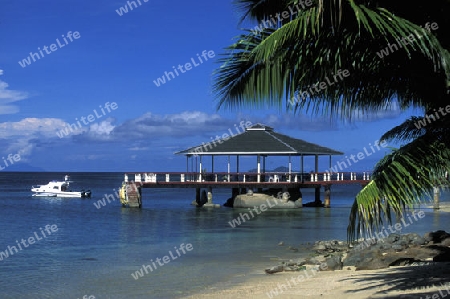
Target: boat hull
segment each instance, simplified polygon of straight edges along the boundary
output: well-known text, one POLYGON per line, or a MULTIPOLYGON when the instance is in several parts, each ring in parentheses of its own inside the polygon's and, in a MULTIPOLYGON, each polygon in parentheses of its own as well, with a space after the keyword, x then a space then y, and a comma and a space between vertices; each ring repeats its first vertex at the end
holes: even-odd
POLYGON ((56 194, 52 193, 36 193, 31 196, 40 197, 56 197, 56 194))
POLYGON ((34 196, 43 197, 47 196, 54 197, 73 198, 79 198, 83 197, 81 193, 82 192, 66 192, 54 193, 42 192, 38 192, 32 195, 34 196))

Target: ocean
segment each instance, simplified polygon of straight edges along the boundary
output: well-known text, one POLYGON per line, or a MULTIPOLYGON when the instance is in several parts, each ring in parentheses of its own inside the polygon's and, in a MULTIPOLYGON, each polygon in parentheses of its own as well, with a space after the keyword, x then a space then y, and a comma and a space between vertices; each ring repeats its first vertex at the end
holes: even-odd
MULTIPOLYGON (((122 208, 118 200, 112 201, 99 209, 94 204, 106 195, 115 193, 123 180, 123 173, 42 173, 0 172, 0 220, 2 231, 0 242, 0 298, 75 298, 101 299, 106 298, 181 298, 213 288, 226 288, 254 275, 265 275, 263 269, 277 264, 276 258, 301 258, 305 253, 302 249, 317 240, 346 239, 346 231, 351 203, 361 186, 331 186, 331 209, 315 208, 265 211, 233 228, 229 223, 248 209, 214 208, 197 208, 191 205, 195 197, 195 189, 143 189, 143 209, 122 208), (32 197, 31 185, 44 184, 51 180, 63 180, 65 174, 69 174, 74 182, 71 186, 73 190, 90 189, 93 195, 91 199, 69 198, 64 199, 32 197)), ((448 228, 450 215, 446 213, 425 209, 425 217, 411 224, 402 231, 422 233, 448 228)), ((231 189, 213 189, 213 201, 222 205, 231 195, 231 189)), ((303 202, 314 201, 313 190, 304 190, 303 202)), ((449 193, 443 193, 442 200, 449 201, 449 193)))

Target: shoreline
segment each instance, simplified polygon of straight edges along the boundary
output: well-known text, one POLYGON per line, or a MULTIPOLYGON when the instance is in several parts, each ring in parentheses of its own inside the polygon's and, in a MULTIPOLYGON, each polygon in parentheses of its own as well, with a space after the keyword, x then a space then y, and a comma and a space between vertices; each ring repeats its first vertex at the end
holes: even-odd
MULTIPOLYGON (((281 272, 273 274, 266 274, 264 270, 255 266, 253 270, 246 273, 236 273, 232 280, 225 282, 219 282, 198 293, 180 298, 194 299, 219 298, 273 298, 288 299, 302 297, 310 298, 315 297, 335 299, 386 298, 413 298, 430 298, 434 295, 438 299, 450 296, 450 262, 431 262, 427 265, 413 266, 397 266, 376 270, 363 270, 355 271, 355 267, 346 267, 342 270, 328 271, 318 271, 313 277, 307 278, 300 283, 296 281, 301 274, 310 270, 311 266, 305 271, 287 272, 281 272), (241 280, 237 283, 233 284, 237 279, 241 280)), ((440 209, 435 212, 450 213, 450 203, 445 201, 440 203, 440 209)), ((433 209, 433 203, 414 206, 414 209, 433 209)), ((278 260, 289 260, 280 256, 278 260)), ((310 253, 305 251, 305 255, 310 253)))

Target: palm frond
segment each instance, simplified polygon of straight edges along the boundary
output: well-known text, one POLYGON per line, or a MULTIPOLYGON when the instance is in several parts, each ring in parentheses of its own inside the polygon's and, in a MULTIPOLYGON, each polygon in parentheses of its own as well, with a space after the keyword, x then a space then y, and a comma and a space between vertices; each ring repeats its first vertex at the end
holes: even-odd
POLYGON ((222 61, 223 65, 216 73, 216 82, 214 89, 219 101, 218 108, 226 107, 230 109, 264 103, 281 108, 284 100, 288 108, 290 103, 295 103, 294 110, 307 108, 311 111, 326 111, 330 113, 340 111, 345 118, 351 115, 351 110, 357 108, 369 111, 383 109, 394 97, 398 97, 401 107, 407 107, 415 103, 419 103, 425 91, 417 89, 419 78, 412 78, 407 72, 387 72, 386 64, 392 64, 394 69, 398 68, 399 58, 401 63, 406 64, 413 58, 432 62, 428 64, 428 73, 435 73, 438 79, 431 82, 443 82, 446 75, 444 70, 436 73, 435 66, 442 68, 447 66, 441 58, 442 48, 436 38, 429 34, 425 34, 419 39, 416 33, 423 31, 420 27, 380 9, 376 11, 365 8, 353 9, 355 15, 351 15, 339 32, 328 30, 321 27, 321 19, 324 13, 319 5, 301 13, 293 20, 277 29, 258 37, 253 34, 243 35, 235 46, 228 48, 229 58, 222 61), (407 55, 393 54, 384 61, 376 55, 373 49, 380 49, 380 37, 386 41, 394 41, 409 33, 417 37, 416 42, 404 47, 407 55), (335 82, 324 91, 303 101, 295 100, 302 92, 333 75, 341 68, 349 69, 352 78, 346 78, 344 82, 335 82), (361 29, 355 32, 354 27, 358 21, 364 24, 361 29))
POLYGON ((433 187, 448 187, 448 182, 445 178, 447 173, 450 169, 450 149, 444 144, 436 141, 432 143, 427 139, 419 137, 417 139, 384 157, 376 166, 371 180, 356 196, 350 215, 350 223, 347 230, 349 242, 362 235, 367 236, 386 222, 391 223, 393 214, 401 218, 406 208, 412 208, 414 204, 422 202, 425 197, 431 197, 433 187))
POLYGON ((426 124, 424 127, 421 122, 428 121, 422 117, 417 117, 413 116, 405 121, 400 125, 393 128, 385 133, 381 136, 380 141, 398 141, 402 142, 406 141, 410 141, 422 136, 426 134, 426 124))

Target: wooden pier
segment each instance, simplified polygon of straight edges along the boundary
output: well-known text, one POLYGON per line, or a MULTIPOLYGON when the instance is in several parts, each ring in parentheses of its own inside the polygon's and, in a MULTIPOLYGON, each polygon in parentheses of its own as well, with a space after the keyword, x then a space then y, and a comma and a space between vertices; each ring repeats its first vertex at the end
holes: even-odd
POLYGON ((319 173, 296 173, 274 172, 256 173, 252 172, 246 173, 231 173, 226 172, 206 173, 180 172, 148 172, 140 173, 125 173, 120 195, 122 204, 129 207, 142 207, 142 188, 190 188, 196 190, 196 201, 200 200, 200 190, 205 189, 208 193, 208 203, 212 204, 212 190, 215 188, 230 188, 232 197, 252 189, 253 192, 261 192, 265 189, 280 189, 287 193, 291 190, 298 191, 304 188, 315 188, 315 201, 320 201, 320 189, 324 187, 324 207, 330 207, 331 201, 331 185, 353 184, 366 185, 370 179, 370 172, 349 172, 329 173, 325 172, 319 173))

